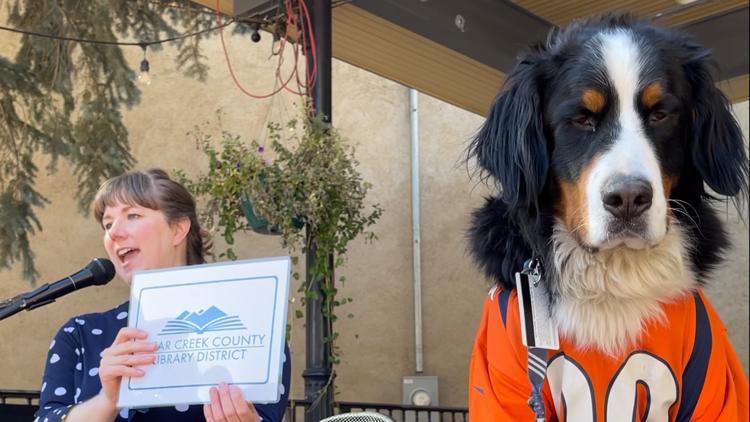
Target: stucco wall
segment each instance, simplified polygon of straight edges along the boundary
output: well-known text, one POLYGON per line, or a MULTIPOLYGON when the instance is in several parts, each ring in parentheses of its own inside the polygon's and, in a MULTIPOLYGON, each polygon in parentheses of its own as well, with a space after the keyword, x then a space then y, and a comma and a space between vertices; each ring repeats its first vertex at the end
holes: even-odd
MULTIPOLYGON (((339 272, 349 280, 340 288, 343 295, 354 298, 354 303, 343 308, 337 328, 342 355, 337 382, 340 400, 401 402, 401 376, 414 374, 414 362, 408 89, 402 86, 336 60, 333 67, 333 122, 356 146, 363 176, 374 185, 368 200, 382 204, 385 211, 375 230, 379 238, 373 245, 357 240, 351 245, 347 267, 339 272)), ((485 189, 470 180, 461 160, 468 140, 484 119, 421 94, 419 100, 422 207, 422 255, 425 375, 439 375, 441 405, 465 406, 469 353, 487 286, 468 258, 463 234, 470 210, 479 204, 485 189)), ((174 49, 149 53, 154 83, 143 90, 141 105, 123 113, 139 168, 158 166, 168 169, 182 168, 191 176, 206 167, 186 132, 201 122, 210 121, 209 128, 218 129, 214 113, 219 107, 225 111, 222 127, 250 138, 263 136, 266 119, 286 120, 298 111, 299 99, 286 93, 265 101, 252 100, 236 90, 227 72, 218 38, 205 42, 205 52, 213 66, 206 84, 181 77, 174 69, 174 49)), ((53 304, 0 321, 0 389, 38 389, 49 340, 62 323, 74 314, 108 309, 127 299, 128 289, 119 279, 104 287, 94 287, 66 296, 53 304)), ((55 175, 41 175, 36 186, 52 203, 38 213, 44 229, 31 239, 42 282, 55 280, 78 269, 95 256, 104 256, 101 230, 93 220, 77 213, 72 188, 76 182, 69 167, 63 163, 55 175)), ((748 229, 730 208, 726 215, 736 244, 728 263, 719 272, 709 293, 722 316, 746 369, 748 365, 748 229)), ((259 45, 244 39, 228 39, 228 46, 241 81, 257 93, 267 92, 273 83, 274 63, 267 61, 271 47, 266 36, 259 45)), ((250 234, 240 237, 237 249, 241 258, 283 254, 275 237, 250 234)), ((292 397, 301 398, 304 384, 300 375, 304 367, 304 327, 290 315, 294 324, 292 337, 293 371, 292 397)), ((17 267, 0 272, 0 298, 12 296, 30 288, 17 267)), ((0 53, 7 55, 13 53, 19 38, 4 32, 0 34, 0 53)), ((135 69, 142 55, 139 48, 127 51, 131 66, 135 69)), ((737 109, 747 134, 748 105, 743 103, 737 109)))
MULTIPOLYGON (((706 290, 715 307, 721 316, 729 335, 742 363, 746 376, 748 375, 748 355, 750 348, 748 343, 750 326, 748 322, 749 282, 749 255, 750 257, 748 226, 748 204, 744 203, 744 210, 740 214, 734 205, 728 204, 720 209, 722 217, 732 242, 732 248, 728 255, 725 263, 718 268, 706 290)), ((748 139, 749 113, 748 101, 734 105, 735 114, 742 128, 746 143, 748 139)))

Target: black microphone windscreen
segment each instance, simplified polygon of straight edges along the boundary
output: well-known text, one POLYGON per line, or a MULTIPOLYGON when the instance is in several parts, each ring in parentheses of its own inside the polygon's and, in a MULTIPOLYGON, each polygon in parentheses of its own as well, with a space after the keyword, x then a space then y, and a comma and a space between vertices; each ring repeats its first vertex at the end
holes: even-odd
POLYGON ((105 258, 95 258, 87 265, 87 269, 91 271, 94 279, 93 284, 98 285, 103 285, 107 283, 114 278, 115 274, 115 269, 113 263, 109 260, 105 258))

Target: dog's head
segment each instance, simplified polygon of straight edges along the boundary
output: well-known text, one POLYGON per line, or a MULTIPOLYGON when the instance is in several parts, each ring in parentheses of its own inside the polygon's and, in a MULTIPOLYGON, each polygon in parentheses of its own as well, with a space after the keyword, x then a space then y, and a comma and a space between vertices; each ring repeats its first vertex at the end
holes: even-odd
POLYGON ((576 23, 549 36, 548 43, 524 54, 510 73, 470 151, 486 175, 495 179, 502 188, 499 198, 509 219, 519 221, 529 215, 550 215, 560 222, 582 247, 592 251, 616 248, 640 249, 660 244, 669 230, 671 221, 684 221, 686 225, 696 225, 694 207, 707 197, 704 182, 718 194, 732 197, 747 191, 748 164, 741 131, 731 112, 730 104, 715 84, 710 72, 710 53, 680 33, 622 16, 612 16, 576 23))

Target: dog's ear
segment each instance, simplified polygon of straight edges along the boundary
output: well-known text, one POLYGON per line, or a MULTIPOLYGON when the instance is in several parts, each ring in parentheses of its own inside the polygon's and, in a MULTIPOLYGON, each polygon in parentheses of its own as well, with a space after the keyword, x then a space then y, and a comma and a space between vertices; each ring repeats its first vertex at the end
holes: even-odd
POLYGON ((690 86, 693 107, 692 116, 691 151, 694 164, 707 184, 717 193, 728 196, 746 196, 748 187, 748 159, 741 129, 733 115, 730 102, 716 86, 710 71, 713 64, 709 50, 691 42, 686 42, 685 47, 687 54, 683 67, 690 86))
POLYGON ((474 210, 471 216, 470 224, 467 234, 469 250, 474 261, 489 279, 500 284, 505 288, 511 290, 515 288, 515 282, 514 273, 523 267, 524 261, 533 255, 528 243, 524 237, 523 228, 516 224, 511 224, 510 220, 505 217, 508 205, 497 198, 491 197, 486 199, 484 205, 474 210))
POLYGON ((547 150, 543 127, 542 106, 542 94, 539 83, 543 53, 539 51, 530 51, 524 56, 508 76, 499 94, 495 99, 484 125, 473 140, 469 148, 469 156, 475 158, 481 168, 481 178, 493 177, 500 185, 502 190, 500 198, 512 210, 519 208, 538 208, 537 199, 543 188, 547 176, 548 166, 547 150))

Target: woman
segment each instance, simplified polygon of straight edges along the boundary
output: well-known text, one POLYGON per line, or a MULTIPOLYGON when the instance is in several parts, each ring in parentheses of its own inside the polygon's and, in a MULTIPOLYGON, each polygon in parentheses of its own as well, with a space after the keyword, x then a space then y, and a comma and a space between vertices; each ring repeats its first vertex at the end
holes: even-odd
MULTIPOLYGON (((282 397, 279 403, 255 406, 245 401, 239 387, 222 384, 210 389, 211 402, 202 406, 180 406, 134 410, 115 408, 122 376, 141 377, 145 373, 140 367, 154 363, 157 344, 148 340, 148 332, 127 327, 127 302, 107 312, 77 316, 64 324, 51 343, 41 390, 40 407, 35 421, 97 422, 128 421, 205 421, 258 422, 281 422, 287 405, 290 377, 289 349, 285 348, 282 397)), ((210 246, 197 220, 195 202, 189 192, 160 169, 127 173, 104 182, 93 203, 95 219, 103 226, 105 249, 119 277, 129 284, 134 271, 205 263, 204 256, 210 246)))

